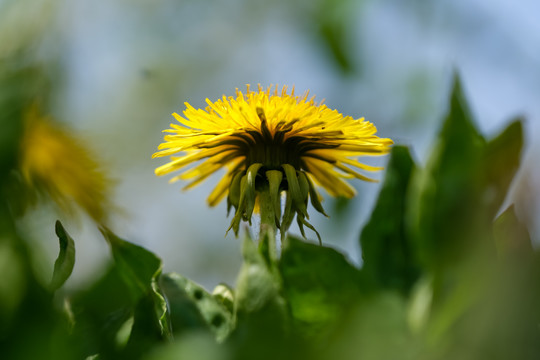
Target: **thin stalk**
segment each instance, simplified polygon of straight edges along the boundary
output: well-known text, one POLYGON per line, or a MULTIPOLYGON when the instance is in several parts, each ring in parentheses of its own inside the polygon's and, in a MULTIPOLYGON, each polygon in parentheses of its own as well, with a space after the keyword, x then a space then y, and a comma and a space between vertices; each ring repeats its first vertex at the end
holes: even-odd
POLYGON ((274 207, 268 185, 259 190, 259 206, 261 219, 259 236, 260 242, 259 246, 267 251, 270 258, 275 260, 277 256, 276 251, 276 240, 277 230, 274 207))

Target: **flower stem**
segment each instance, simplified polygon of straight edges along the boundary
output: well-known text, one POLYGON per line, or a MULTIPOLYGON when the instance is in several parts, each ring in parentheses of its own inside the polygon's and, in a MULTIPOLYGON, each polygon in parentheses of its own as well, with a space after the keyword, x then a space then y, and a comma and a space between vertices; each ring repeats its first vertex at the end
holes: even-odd
POLYGON ((259 236, 261 248, 266 248, 271 258, 275 258, 276 254, 276 240, 277 230, 275 209, 269 187, 264 185, 259 191, 259 205, 261 221, 260 226, 260 232, 259 236))

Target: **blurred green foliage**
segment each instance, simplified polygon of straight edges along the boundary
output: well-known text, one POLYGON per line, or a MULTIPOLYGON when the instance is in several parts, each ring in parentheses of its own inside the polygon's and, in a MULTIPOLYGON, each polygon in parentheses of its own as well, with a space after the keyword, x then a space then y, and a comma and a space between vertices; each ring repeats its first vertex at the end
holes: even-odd
POLYGON ((17 230, 18 207, 28 196, 10 193, 17 178, 17 156, 23 124, 22 112, 35 98, 32 72, 3 66, 0 75, 0 123, 2 127, 0 155, 0 270, 0 346, 2 359, 123 359, 276 359, 301 358, 322 359, 537 359, 540 355, 540 256, 532 246, 527 229, 519 222, 511 206, 497 217, 514 175, 518 171, 523 138, 521 120, 515 120, 494 139, 486 139, 478 132, 456 75, 446 117, 426 167, 416 164, 406 147, 395 146, 390 156, 385 179, 372 215, 359 237, 365 264, 357 269, 337 250, 289 237, 284 242, 280 257, 272 250, 267 234, 259 246, 246 234, 242 252, 244 261, 234 290, 222 284, 211 293, 194 282, 176 273, 162 274, 162 260, 152 252, 117 237, 109 228, 99 226, 114 259, 102 277, 86 288, 67 293, 61 288, 75 266, 75 241, 58 221, 56 231, 61 245, 51 284, 41 284, 31 265, 29 244, 17 230))

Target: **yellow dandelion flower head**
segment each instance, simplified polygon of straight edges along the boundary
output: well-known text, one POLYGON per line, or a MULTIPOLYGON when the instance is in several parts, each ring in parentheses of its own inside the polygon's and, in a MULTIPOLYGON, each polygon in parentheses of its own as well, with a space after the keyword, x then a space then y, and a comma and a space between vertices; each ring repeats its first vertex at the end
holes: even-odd
POLYGON ((73 203, 77 204, 95 220, 99 222, 104 221, 106 205, 106 194, 108 183, 105 176, 100 170, 98 165, 89 152, 79 141, 66 131, 54 123, 52 119, 42 114, 37 105, 33 105, 27 112, 25 118, 25 129, 20 146, 20 161, 19 169, 24 181, 29 188, 48 195, 66 212, 72 212, 73 203))
POLYGON ((286 86, 279 91, 277 87, 262 88, 259 84, 258 91, 252 91, 248 85, 245 94, 237 89, 235 97, 225 97, 214 102, 207 99, 207 109, 196 109, 187 103, 183 115, 173 114, 178 123, 172 123, 170 129, 164 130, 167 134, 153 157, 171 156, 171 161, 155 169, 156 175, 164 175, 189 167, 187 170, 172 178, 171 182, 179 180, 190 180, 185 189, 192 188, 220 169, 226 169, 226 173, 208 197, 209 205, 214 206, 227 196, 229 210, 233 205, 236 210, 231 226, 237 234, 241 219, 250 221, 260 190, 269 187, 275 203, 276 224, 284 235, 295 215, 303 234, 303 225, 314 228, 305 220, 309 218, 306 210, 308 199, 317 211, 324 213, 314 184, 320 185, 332 196, 354 197, 356 190, 343 180, 353 178, 374 181, 352 168, 368 171, 376 171, 382 168, 364 165, 356 159, 360 156, 386 154, 392 141, 375 135, 377 128, 370 122, 345 116, 321 103, 317 103, 306 93, 300 96, 295 95, 294 89, 289 93, 286 86), (282 217, 280 200, 282 192, 286 193, 285 208, 282 217))

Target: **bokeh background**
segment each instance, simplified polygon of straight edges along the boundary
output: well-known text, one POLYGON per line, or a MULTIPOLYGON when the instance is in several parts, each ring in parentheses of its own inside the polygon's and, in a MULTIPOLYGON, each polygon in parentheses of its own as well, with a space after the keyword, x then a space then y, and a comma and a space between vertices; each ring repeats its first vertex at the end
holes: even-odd
MULTIPOLYGON (((453 72, 458 71, 481 131, 488 137, 494 136, 513 116, 525 116, 526 145, 522 165, 506 203, 515 203, 518 216, 529 225, 534 241, 539 244, 540 171, 536 165, 540 150, 536 140, 540 135, 540 3, 535 0, 442 0, 438 1, 402 0, 128 0, 0 0, 0 58, 8 58, 24 50, 28 62, 41 66, 51 80, 48 108, 56 119, 68 126, 96 153, 113 182, 110 226, 119 236, 146 247, 164 259, 165 271, 176 271, 210 288, 223 281, 233 284, 240 265, 240 240, 224 233, 229 224, 224 203, 209 209, 205 201, 219 174, 190 192, 180 192, 182 184, 169 185, 166 178, 155 177, 153 170, 167 160, 150 158, 162 139, 162 132, 173 119, 170 113, 183 111, 185 100, 196 107, 205 107, 205 97, 214 100, 248 84, 295 86, 297 93, 308 91, 347 116, 363 117, 376 124, 380 135, 410 146, 417 160, 424 163, 445 112, 453 72)), ((44 277, 49 278, 58 249, 53 222, 59 217, 76 240, 77 258, 74 272, 66 286, 78 287, 95 278, 110 258, 108 247, 93 223, 87 219, 74 220, 56 212, 52 206, 42 203, 20 220, 20 229, 34 240, 36 252, 48 254, 43 261, 44 277)), ((380 187, 355 181, 359 196, 348 202, 326 196, 324 205, 332 218, 326 219, 312 211, 313 221, 324 242, 344 251, 353 263, 362 263, 357 239, 380 187)), ((366 162, 384 164, 386 159, 366 159, 366 162)))

